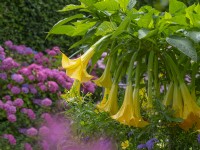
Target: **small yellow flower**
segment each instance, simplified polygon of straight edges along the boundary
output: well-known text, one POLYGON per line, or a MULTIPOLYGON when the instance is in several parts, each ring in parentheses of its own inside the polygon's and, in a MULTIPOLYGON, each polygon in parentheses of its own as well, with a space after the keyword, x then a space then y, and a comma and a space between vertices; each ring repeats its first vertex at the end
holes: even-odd
POLYGON ((127 140, 121 143, 122 150, 123 149, 127 149, 129 146, 129 141, 127 140))
POLYGON ((161 78, 165 75, 163 73, 159 73, 159 78, 161 78))

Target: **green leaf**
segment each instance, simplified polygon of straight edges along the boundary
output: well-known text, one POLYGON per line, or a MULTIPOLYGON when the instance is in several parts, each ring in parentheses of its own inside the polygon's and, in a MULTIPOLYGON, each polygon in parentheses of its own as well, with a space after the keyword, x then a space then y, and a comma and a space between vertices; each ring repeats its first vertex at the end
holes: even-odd
POLYGON ((184 34, 191 39, 196 43, 199 43, 200 41, 200 31, 189 31, 184 34))
POLYGON ((68 25, 63 25, 56 28, 53 28, 48 35, 51 34, 64 34, 70 36, 72 36, 74 32, 75 29, 74 26, 68 25))
POLYGON ((116 28, 116 24, 113 22, 104 21, 97 29, 97 32, 94 34, 98 36, 101 35, 106 35, 106 34, 111 32, 115 30, 116 28))
POLYGON ((147 13, 143 16, 141 16, 141 17, 138 21, 137 23, 139 27, 146 28, 153 28, 154 26, 153 17, 152 19, 153 15, 153 12, 149 11, 151 12, 147 13))
POLYGON ((79 9, 85 8, 85 6, 83 5, 75 5, 71 4, 66 6, 62 9, 58 11, 61 12, 69 11, 79 9))
POLYGON ((143 28, 139 30, 138 31, 138 37, 139 39, 148 38, 152 36, 157 34, 158 30, 151 30, 143 28))
POLYGON ((129 5, 129 0, 118 0, 118 2, 120 6, 120 9, 121 7, 124 12, 127 10, 128 3, 129 5))
MULTIPOLYGON (((84 16, 83 14, 78 14, 73 16, 72 16, 59 21, 59 22, 56 23, 49 32, 46 38, 49 38, 47 37, 51 34, 56 34, 51 32, 59 31, 61 29, 57 29, 57 30, 55 29, 62 25, 74 19, 81 18, 85 17, 84 16)), ((62 26, 61 28, 63 28, 62 26)))
POLYGON ((96 3, 98 0, 81 0, 79 1, 85 4, 85 5, 90 6, 96 3))
POLYGON ((189 39, 181 37, 175 36, 170 36, 172 37, 167 37, 166 40, 168 43, 174 47, 175 47, 180 51, 189 57, 194 61, 196 62, 197 60, 197 54, 192 42, 189 39))
POLYGON ((180 13, 184 13, 186 8, 188 7, 182 2, 175 0, 169 0, 169 11, 171 14, 180 13))
POLYGON ((94 4, 95 8, 97 8, 98 10, 105 11, 103 10, 110 11, 115 11, 119 10, 119 4, 114 0, 104 0, 106 1, 96 2, 98 3, 94 4))
POLYGON ((136 5, 137 1, 135 0, 129 0, 129 2, 127 8, 130 10, 136 5))
POLYGON ((73 36, 77 36, 84 35, 90 28, 96 24, 96 22, 83 22, 83 23, 75 25, 75 29, 73 35, 73 36))

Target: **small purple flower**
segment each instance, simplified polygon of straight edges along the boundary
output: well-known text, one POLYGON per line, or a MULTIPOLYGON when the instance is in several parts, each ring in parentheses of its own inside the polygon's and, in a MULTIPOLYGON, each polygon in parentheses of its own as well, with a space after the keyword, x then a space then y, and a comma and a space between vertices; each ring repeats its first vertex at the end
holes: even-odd
POLYGON ((5 80, 7 79, 7 74, 5 73, 0 73, 0 79, 5 80))
POLYGON ((24 145, 24 149, 27 150, 33 150, 31 145, 29 143, 25 143, 24 145))
POLYGON ((198 134, 197 139, 198 143, 200 143, 200 134, 198 134))
POLYGON ((32 109, 28 109, 27 112, 28 117, 32 120, 36 119, 36 116, 32 109))
POLYGON ((49 52, 48 50, 48 55, 52 56, 56 56, 57 54, 54 50, 50 50, 49 52))
POLYGON ((10 40, 6 41, 3 43, 9 48, 11 48, 13 46, 13 42, 10 40))
POLYGON ((28 68, 22 68, 19 70, 19 74, 20 73, 27 76, 32 74, 30 69, 28 68))
POLYGON ((14 86, 11 88, 11 92, 14 94, 19 94, 21 91, 19 87, 15 86, 14 86))
POLYGON ((16 141, 15 137, 11 134, 5 134, 4 133, 3 138, 8 139, 8 140, 11 146, 12 145, 16 145, 16 141))
POLYGON ((33 75, 29 75, 28 78, 30 81, 34 81, 35 80, 35 76, 33 75))
POLYGON ((146 145, 147 144, 139 144, 137 147, 137 149, 142 149, 147 148, 146 145))
POLYGON ((25 128, 21 128, 17 131, 19 131, 19 133, 26 134, 27 129, 25 128))
POLYGON ((42 118, 47 122, 51 122, 52 120, 52 118, 50 114, 48 113, 44 113, 41 115, 41 119, 42 118))
POLYGON ((52 101, 48 98, 46 98, 42 100, 41 103, 42 106, 46 106, 47 107, 52 105, 52 101))
POLYGON ((7 101, 11 100, 11 96, 9 95, 7 95, 2 98, 5 99, 7 101))
POLYGON ((149 149, 147 150, 152 150, 154 146, 155 143, 159 142, 158 139, 154 138, 151 139, 146 142, 146 147, 149 149))
POLYGON ((33 136, 36 136, 38 132, 37 129, 36 129, 32 127, 28 129, 27 128, 26 135, 31 137, 33 136))
POLYGON ((19 67, 19 64, 12 59, 11 57, 6 57, 8 58, 5 58, 2 62, 0 69, 7 70, 9 70, 13 68, 19 67))
POLYGON ((38 87, 39 87, 41 91, 47 91, 47 89, 46 85, 45 85, 42 83, 38 83, 38 87))
POLYGON ((47 79, 47 75, 42 71, 38 71, 36 74, 37 80, 43 82, 47 79))
POLYGON ((27 108, 22 108, 21 111, 21 113, 26 114, 27 114, 28 110, 27 108))
POLYGON ((56 82, 52 81, 48 81, 47 84, 48 90, 53 93, 55 93, 59 88, 58 84, 56 82))
POLYGON ((27 93, 25 94, 29 93, 29 89, 26 87, 22 87, 21 89, 23 93, 27 93))
POLYGON ((45 126, 41 126, 43 127, 40 127, 39 131, 39 135, 44 137, 44 136, 48 135, 49 131, 49 128, 45 126))
POLYGON ((14 74, 11 76, 12 80, 16 81, 18 83, 22 83, 24 80, 23 76, 20 74, 14 74))
POLYGON ((7 111, 7 113, 11 114, 15 114, 16 112, 16 108, 17 107, 13 106, 10 105, 6 111, 7 111))
POLYGON ((18 98, 14 100, 13 105, 17 107, 19 107, 23 106, 24 102, 21 98, 18 98))
POLYGON ((15 115, 11 114, 7 116, 8 121, 13 123, 14 121, 15 123, 17 119, 15 115))

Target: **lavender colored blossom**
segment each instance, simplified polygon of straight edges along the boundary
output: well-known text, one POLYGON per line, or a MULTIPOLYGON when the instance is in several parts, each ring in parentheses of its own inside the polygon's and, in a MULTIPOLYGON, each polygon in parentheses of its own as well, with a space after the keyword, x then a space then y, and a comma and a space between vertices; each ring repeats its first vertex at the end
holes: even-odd
POLYGON ((45 84, 43 83, 39 83, 37 84, 41 91, 47 91, 47 88, 45 84))
POLYGON ((33 103, 39 105, 41 105, 41 99, 33 99, 33 103))
POLYGON ((32 109, 28 109, 27 112, 28 117, 32 120, 36 119, 36 116, 32 109))
POLYGON ((19 67, 19 64, 12 59, 11 57, 9 57, 5 58, 2 62, 1 67, 0 65, 0 69, 7 70, 9 70, 13 68, 19 67))
POLYGON ((10 40, 6 41, 3 43, 9 48, 11 48, 13 46, 13 42, 10 40))
POLYGON ((9 95, 7 95, 2 98, 5 99, 7 101, 11 100, 11 96, 9 95))
POLYGON ((11 76, 12 80, 13 80, 18 83, 22 83, 24 80, 23 76, 20 74, 14 74, 11 76))
POLYGON ((24 101, 20 98, 18 98, 14 100, 13 105, 17 107, 22 107, 24 103, 24 101))
POLYGON ((22 108, 21 111, 21 113, 27 114, 28 110, 27 108, 22 108))
POLYGON ((38 71, 36 74, 36 76, 37 80, 43 82, 47 79, 47 75, 42 71, 38 71))
POLYGON ((27 128, 26 135, 31 137, 33 136, 36 136, 38 133, 37 129, 33 127, 32 127, 28 129, 27 128))
POLYGON ((17 131, 19 131, 19 133, 26 134, 27 129, 25 128, 21 128, 17 131))
POLYGON ((47 107, 52 105, 52 101, 48 98, 46 98, 42 100, 41 103, 42 106, 46 106, 47 107))
POLYGON ((29 85, 30 92, 33 94, 36 94, 37 93, 37 89, 32 85, 29 85))
POLYGON ((139 144, 137 147, 137 149, 142 149, 147 148, 146 145, 147 144, 139 144))
POLYGON ((39 131, 39 135, 43 137, 48 135, 50 130, 49 129, 49 128, 45 126, 41 126, 43 127, 40 127, 39 131))
POLYGON ((17 119, 15 115, 11 114, 7 116, 8 121, 13 123, 14 121, 15 123, 17 119))
POLYGON ((15 114, 16 112, 16 107, 15 106, 11 106, 11 105, 7 108, 6 112, 7 110, 7 113, 11 114, 15 114))
POLYGON ((146 142, 146 146, 148 150, 152 150, 154 146, 154 144, 158 142, 158 139, 154 138, 151 139, 146 142))
POLYGON ((7 100, 5 104, 7 104, 11 106, 13 105, 13 102, 11 100, 7 100))
POLYGON ((13 86, 12 84, 8 84, 7 87, 10 91, 13 86))
POLYGON ((5 73, 0 73, 0 79, 5 80, 7 79, 7 74, 5 73))
POLYGON ((198 143, 200 143, 200 134, 198 134, 197 139, 198 143))
POLYGON ((19 74, 20 73, 27 76, 32 74, 31 70, 28 68, 22 68, 19 70, 19 74))
POLYGON ((55 46, 51 49, 54 50, 58 55, 60 52, 60 48, 57 46, 55 46))
POLYGON ((50 50, 50 52, 49 50, 47 54, 51 56, 56 56, 57 54, 54 50, 50 50))
POLYGON ((52 81, 48 81, 47 84, 48 90, 53 93, 55 93, 59 88, 58 84, 56 82, 52 81))
POLYGON ((22 92, 27 94, 28 92, 29 94, 29 88, 25 87, 22 87, 21 90, 22 92))
POLYGON ((50 150, 49 145, 46 141, 42 141, 41 145, 42 145, 43 150, 50 150))
POLYGON ((41 115, 41 119, 42 117, 46 122, 50 123, 48 122, 52 122, 52 116, 48 113, 44 113, 41 115))
POLYGON ((24 145, 24 149, 27 150, 33 150, 31 145, 29 143, 25 143, 24 145))
POLYGON ((90 81, 86 82, 83 84, 83 92, 85 93, 89 93, 87 92, 91 93, 94 93, 95 89, 95 84, 90 81))
POLYGON ((22 91, 21 90, 19 87, 15 86, 14 85, 11 89, 11 92, 14 94, 18 94, 22 91))
POLYGON ((12 145, 16 145, 16 141, 15 137, 11 134, 5 134, 4 133, 3 138, 8 139, 8 140, 11 146, 12 145))
POLYGON ((28 78, 30 81, 34 81, 35 80, 35 76, 33 75, 29 75, 28 78))

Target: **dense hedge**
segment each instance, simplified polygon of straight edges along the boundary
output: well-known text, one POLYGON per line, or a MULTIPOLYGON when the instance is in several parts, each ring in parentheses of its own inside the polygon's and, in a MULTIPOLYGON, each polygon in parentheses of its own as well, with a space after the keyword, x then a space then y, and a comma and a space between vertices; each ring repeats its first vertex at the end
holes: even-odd
POLYGON ((60 13, 56 10, 62 9, 65 5, 78 2, 75 0, 42 0, 8 0, 0 2, 0 44, 7 40, 11 40, 15 43, 28 45, 36 50, 42 50, 46 48, 50 47, 54 45, 58 45, 63 48, 67 49, 69 47, 69 43, 71 43, 73 39, 70 39, 65 36, 55 36, 51 39, 48 39, 45 41, 46 34, 56 22, 68 16, 73 14, 73 12, 67 13, 60 13))

